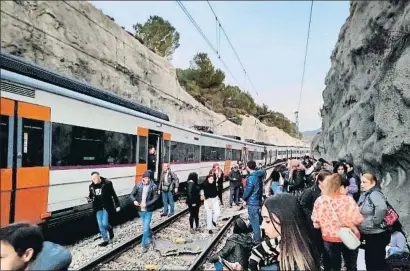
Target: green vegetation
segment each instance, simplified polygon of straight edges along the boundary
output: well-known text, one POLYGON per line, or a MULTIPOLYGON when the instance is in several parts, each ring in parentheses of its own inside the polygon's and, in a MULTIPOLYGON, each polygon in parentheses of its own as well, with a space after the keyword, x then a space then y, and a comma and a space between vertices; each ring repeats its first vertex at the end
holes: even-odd
MULTIPOLYGON (((257 105, 251 95, 246 91, 241 90, 238 86, 224 85, 225 74, 222 70, 216 69, 206 53, 197 53, 191 62, 190 68, 183 70, 177 68, 177 74, 180 85, 184 87, 192 96, 202 104, 215 112, 224 114, 228 118, 235 118, 230 121, 241 125, 243 115, 251 115, 257 117, 260 121, 269 126, 275 126, 293 136, 298 138, 302 138, 302 134, 297 131, 295 124, 285 118, 283 114, 269 110, 266 104, 257 105)), ((179 46, 179 41, 180 35, 170 23, 159 16, 152 16, 143 24, 137 24, 133 26, 135 33, 135 37, 152 51, 161 56, 171 58, 172 55, 179 46)))
POLYGON ((179 46, 179 41, 180 35, 176 30, 170 23, 159 16, 150 16, 146 23, 133 25, 135 31, 135 37, 152 51, 159 55, 163 57, 171 58, 172 55, 179 46))
POLYGON ((295 124, 290 121, 282 114, 268 109, 267 105, 263 104, 262 106, 256 104, 250 93, 241 90, 238 86, 226 85, 223 83, 225 78, 225 73, 219 69, 216 69, 206 53, 199 53, 194 56, 189 69, 177 69, 177 74, 180 85, 186 89, 186 91, 202 104, 215 112, 224 114, 228 118, 236 117, 231 121, 237 124, 242 124, 242 119, 241 115, 251 115, 256 117, 263 123, 269 126, 275 126, 293 136, 298 138, 302 138, 302 134, 297 131, 295 124))

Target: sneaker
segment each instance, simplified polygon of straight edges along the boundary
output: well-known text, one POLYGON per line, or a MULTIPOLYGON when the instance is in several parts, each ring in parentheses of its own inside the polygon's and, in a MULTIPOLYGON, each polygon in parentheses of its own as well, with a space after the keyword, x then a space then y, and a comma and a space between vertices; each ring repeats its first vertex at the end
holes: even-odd
POLYGON ((148 252, 148 248, 142 248, 142 253, 147 253, 148 252))
POLYGON ((215 228, 217 226, 216 221, 215 223, 212 219, 212 223, 215 228))
POLYGON ((169 214, 168 217, 171 217, 175 214, 169 214))
POLYGON ((114 232, 112 227, 108 232, 109 232, 110 239, 112 240, 114 237, 114 232))
POLYGON ((193 234, 195 233, 195 230, 194 229, 190 229, 190 233, 193 234))
POLYGON ((161 213, 161 215, 159 216, 163 217, 167 216, 167 213, 161 213))
POLYGON ((108 241, 105 241, 101 243, 97 246, 104 247, 106 246, 110 243, 108 241))
POLYGON ((208 231, 209 234, 213 234, 213 231, 211 230, 208 231))

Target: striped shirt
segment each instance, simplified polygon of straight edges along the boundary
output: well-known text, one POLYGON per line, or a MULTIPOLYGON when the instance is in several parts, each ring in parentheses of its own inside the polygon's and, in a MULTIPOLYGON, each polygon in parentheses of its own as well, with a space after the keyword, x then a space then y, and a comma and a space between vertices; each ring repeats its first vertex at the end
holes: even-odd
POLYGON ((280 247, 279 249, 280 240, 281 240, 279 235, 277 238, 272 239, 268 239, 262 242, 258 245, 252 249, 251 255, 249 261, 249 268, 251 271, 258 270, 258 266, 260 265, 265 266, 272 265, 273 263, 278 261, 278 257, 280 253, 280 247))

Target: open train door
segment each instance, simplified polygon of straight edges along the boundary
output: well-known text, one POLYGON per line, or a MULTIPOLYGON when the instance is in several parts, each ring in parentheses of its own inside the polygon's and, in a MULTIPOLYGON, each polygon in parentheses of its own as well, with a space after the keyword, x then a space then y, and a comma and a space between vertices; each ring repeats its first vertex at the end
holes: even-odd
POLYGON ((1 137, 2 141, 1 184, 1 225, 4 226, 11 222, 24 221, 37 224, 44 222, 44 219, 51 215, 47 211, 48 204, 49 174, 51 138, 50 126, 51 112, 51 108, 24 102, 1 98, 1 137))

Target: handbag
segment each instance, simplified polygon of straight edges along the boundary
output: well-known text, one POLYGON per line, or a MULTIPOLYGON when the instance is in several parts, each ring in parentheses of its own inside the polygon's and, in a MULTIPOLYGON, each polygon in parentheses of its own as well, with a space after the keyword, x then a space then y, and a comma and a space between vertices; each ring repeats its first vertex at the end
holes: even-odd
MULTIPOLYGON (((340 228, 338 232, 337 233, 338 236, 342 241, 350 250, 354 250, 358 248, 361 244, 360 240, 358 238, 353 232, 350 228, 340 226, 340 228)), ((333 214, 336 218, 339 224, 340 225, 341 225, 340 221, 330 201, 327 200, 331 208, 333 214)))

